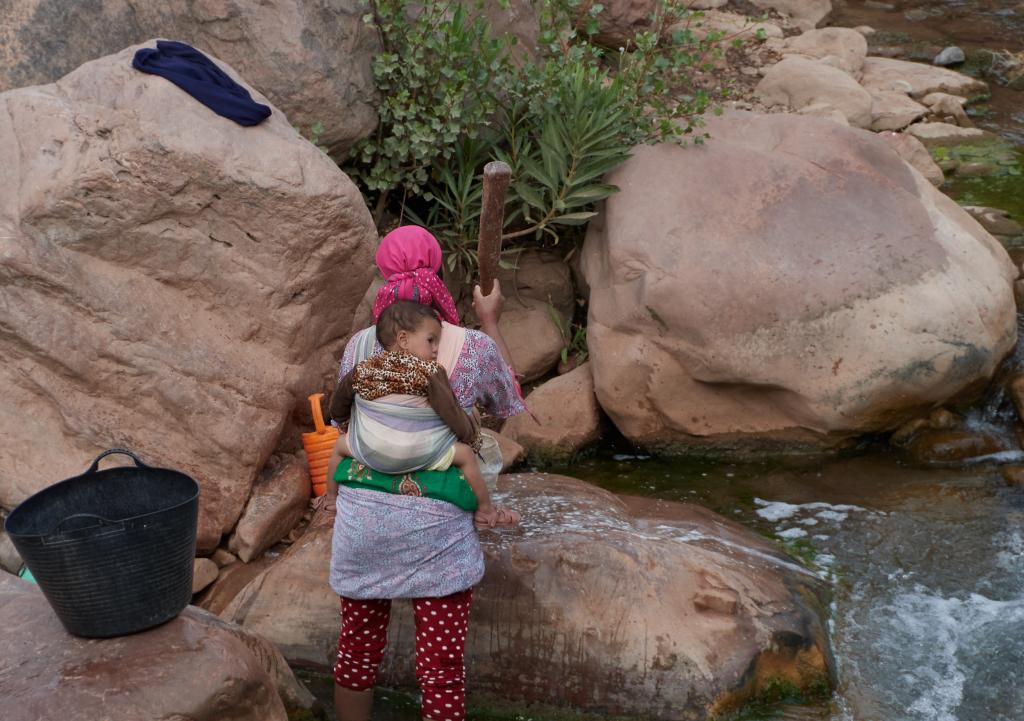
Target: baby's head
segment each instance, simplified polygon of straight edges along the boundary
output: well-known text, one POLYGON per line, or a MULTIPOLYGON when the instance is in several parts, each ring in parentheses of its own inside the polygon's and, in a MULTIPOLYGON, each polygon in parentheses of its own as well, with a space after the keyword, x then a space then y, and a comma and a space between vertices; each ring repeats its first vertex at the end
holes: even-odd
POLYGON ((441 328, 436 312, 430 307, 411 301, 396 301, 381 312, 376 325, 377 339, 386 350, 394 352, 403 352, 426 361, 435 361, 437 357, 441 328))

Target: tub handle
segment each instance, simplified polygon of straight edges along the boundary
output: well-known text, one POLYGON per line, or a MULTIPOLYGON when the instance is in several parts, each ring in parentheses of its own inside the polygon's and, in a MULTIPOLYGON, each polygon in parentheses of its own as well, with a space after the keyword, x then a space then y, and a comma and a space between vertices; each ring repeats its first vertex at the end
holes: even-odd
POLYGON ((97 472, 100 461, 107 456, 113 454, 121 454, 129 456, 134 462, 137 467, 142 468, 149 468, 150 466, 143 462, 133 453, 127 449, 113 448, 105 451, 96 457, 89 469, 82 475, 92 474, 97 472))

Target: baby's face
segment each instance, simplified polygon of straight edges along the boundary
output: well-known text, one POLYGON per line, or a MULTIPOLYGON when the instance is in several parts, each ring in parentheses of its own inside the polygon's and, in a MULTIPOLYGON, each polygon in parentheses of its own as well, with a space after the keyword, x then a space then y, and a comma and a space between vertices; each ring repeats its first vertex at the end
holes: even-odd
POLYGON ((399 338, 399 345, 403 351, 425 361, 437 361, 441 324, 435 319, 424 318, 415 331, 402 331, 399 338))

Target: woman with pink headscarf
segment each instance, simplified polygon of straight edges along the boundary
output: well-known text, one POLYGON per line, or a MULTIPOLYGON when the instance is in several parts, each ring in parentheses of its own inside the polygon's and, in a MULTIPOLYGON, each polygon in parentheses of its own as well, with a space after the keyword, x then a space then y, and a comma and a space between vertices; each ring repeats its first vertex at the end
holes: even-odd
MULTIPOLYGON (((412 598, 416 622, 416 673, 423 695, 423 718, 432 721, 462 721, 464 717, 464 649, 472 589, 483 577, 484 563, 472 515, 445 501, 337 485, 329 478, 328 496, 338 495, 332 506, 336 511, 330 575, 331 588, 341 597, 342 624, 334 673, 336 714, 339 721, 368 721, 377 671, 383 656, 392 598, 412 598)), ((373 310, 375 322, 383 310, 396 300, 411 300, 434 308, 443 321, 437 362, 446 370, 457 402, 469 414, 478 406, 493 416, 505 418, 525 411, 507 350, 498 328, 502 299, 498 283, 487 297, 474 288, 474 309, 483 330, 461 328, 453 299, 437 274, 441 267, 441 248, 432 234, 417 226, 402 226, 384 237, 375 257, 386 283, 378 292, 373 310)), ((360 362, 381 351, 373 326, 355 334, 345 348, 338 379, 360 362)))

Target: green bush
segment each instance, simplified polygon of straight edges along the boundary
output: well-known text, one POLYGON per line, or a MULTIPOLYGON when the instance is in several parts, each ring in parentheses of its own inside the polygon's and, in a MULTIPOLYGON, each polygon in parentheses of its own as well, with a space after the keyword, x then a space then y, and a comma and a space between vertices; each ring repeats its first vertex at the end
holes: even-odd
POLYGON ((700 41, 691 30, 702 14, 688 11, 683 3, 664 0, 653 17, 651 29, 636 36, 626 47, 607 50, 591 42, 602 7, 596 3, 582 13, 579 0, 538 0, 541 30, 538 57, 513 60, 514 38, 494 38, 481 11, 482 3, 415 3, 408 0, 375 0, 363 20, 378 27, 384 50, 374 59, 373 74, 383 97, 377 134, 357 145, 345 168, 367 194, 379 223, 385 210, 431 228, 445 247, 449 274, 457 282, 468 281, 476 265, 475 248, 482 194, 479 175, 486 162, 501 158, 514 171, 507 199, 504 238, 515 243, 554 244, 595 215, 594 204, 617 191, 602 178, 628 157, 631 147, 641 143, 701 141, 701 116, 713 99, 690 81, 694 71, 710 71, 709 59, 721 53, 722 33, 710 33, 700 41))

